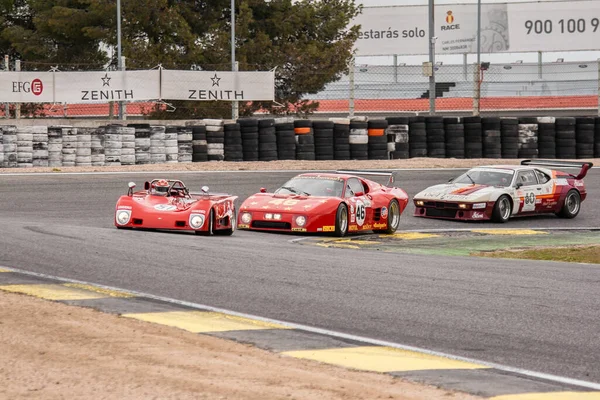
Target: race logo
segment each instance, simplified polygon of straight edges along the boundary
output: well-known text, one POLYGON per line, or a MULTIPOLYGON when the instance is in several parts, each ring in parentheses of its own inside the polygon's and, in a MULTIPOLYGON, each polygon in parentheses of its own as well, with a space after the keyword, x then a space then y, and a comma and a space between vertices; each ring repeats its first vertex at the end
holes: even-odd
POLYGON ((172 211, 177 209, 177 206, 173 205, 165 204, 158 204, 154 206, 155 209, 159 211, 172 211))
POLYGON ((482 219, 484 218, 484 214, 480 212, 473 212, 472 214, 472 218, 475 219, 482 219))
POLYGON ((40 79, 36 78, 30 82, 26 81, 25 82, 19 81, 12 81, 12 93, 31 93, 37 96, 41 95, 43 92, 43 87, 44 89, 43 83, 40 79))
POLYGON ((454 18, 453 13, 452 11, 447 11, 447 15, 445 19, 448 24, 452 24, 454 22, 454 18))
POLYGON ((455 18, 452 11, 447 11, 447 15, 445 19, 447 24, 448 25, 442 25, 441 28, 442 31, 451 30, 459 30, 460 28, 460 24, 453 24, 455 18))
POLYGON ((111 89, 110 82, 112 78, 108 76, 108 73, 105 73, 105 76, 100 78, 102 82, 102 87, 108 87, 108 89, 98 90, 81 90, 81 99, 82 101, 121 100, 133 100, 134 96, 133 90, 115 89, 111 89))
POLYGON ((356 205, 356 222, 358 226, 363 226, 363 225, 365 221, 366 213, 366 209, 365 205, 361 200, 357 200, 356 205))
POLYGON ((220 81, 222 78, 218 77, 216 72, 215 75, 210 78, 210 89, 189 89, 188 91, 189 95, 188 98, 194 100, 244 100, 244 91, 242 90, 239 91, 235 90, 220 90, 220 81))
POLYGON ((388 209, 386 207, 382 207, 381 212, 381 217, 382 219, 386 219, 388 215, 388 209))

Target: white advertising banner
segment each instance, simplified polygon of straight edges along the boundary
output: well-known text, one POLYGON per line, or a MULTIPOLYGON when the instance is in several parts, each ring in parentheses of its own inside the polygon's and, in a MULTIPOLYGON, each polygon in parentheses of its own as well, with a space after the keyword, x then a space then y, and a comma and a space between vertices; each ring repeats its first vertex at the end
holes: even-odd
POLYGON ((163 99, 180 100, 195 100, 208 101, 212 100, 239 101, 274 101, 274 71, 245 72, 201 71, 162 70, 161 93, 163 99))
POLYGON ((156 70, 139 71, 61 72, 55 72, 55 102, 78 103, 105 103, 111 101, 132 101, 160 99, 160 89, 158 83, 160 79, 160 70, 156 70))
MULTIPOLYGON (((481 53, 511 52, 600 50, 600 1, 590 0, 580 1, 546 1, 531 3, 494 3, 482 4, 481 23, 481 53)), ((358 56, 391 55, 421 55, 429 53, 428 6, 365 7, 362 13, 351 24, 361 24, 360 34, 355 46, 358 56)), ((436 54, 476 53, 477 49, 477 4, 456 4, 454 5, 435 5, 435 44, 436 54)))
POLYGON ((53 72, 0 72, 0 102, 18 103, 53 102, 53 92, 54 88, 53 81, 53 72))

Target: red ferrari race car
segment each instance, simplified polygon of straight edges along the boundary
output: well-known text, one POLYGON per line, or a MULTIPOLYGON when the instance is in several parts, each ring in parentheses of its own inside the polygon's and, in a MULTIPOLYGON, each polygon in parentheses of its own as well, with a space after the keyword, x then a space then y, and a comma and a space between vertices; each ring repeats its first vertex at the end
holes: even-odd
POLYGON ((408 202, 408 197, 405 191, 397 187, 392 187, 393 173, 348 171, 339 171, 335 173, 307 173, 298 175, 287 182, 273 193, 267 193, 265 188, 242 203, 238 219, 238 228, 243 229, 288 232, 329 232, 341 237, 349 232, 372 231, 386 233, 396 232, 400 222, 400 217, 408 202), (380 175, 390 177, 386 186, 357 175, 380 175))
POLYGON ((574 218, 580 211, 581 203, 586 197, 586 190, 583 179, 593 164, 589 162, 574 162, 538 159, 521 161, 521 165, 500 166, 500 165, 476 167, 445 184, 432 186, 415 195, 413 199, 415 206, 415 216, 462 220, 491 220, 497 222, 506 222, 510 217, 534 215, 544 213, 552 213, 565 218, 574 218), (544 167, 581 168, 577 175, 549 169, 544 167))
POLYGON ((198 234, 209 235, 216 234, 231 235, 235 231, 236 213, 234 202, 237 197, 226 194, 211 194, 206 186, 202 187, 202 193, 191 193, 181 180, 155 179, 149 182, 145 182, 144 190, 134 192, 135 183, 130 182, 127 195, 121 196, 117 202, 114 223, 117 228, 136 228, 192 231, 198 234))

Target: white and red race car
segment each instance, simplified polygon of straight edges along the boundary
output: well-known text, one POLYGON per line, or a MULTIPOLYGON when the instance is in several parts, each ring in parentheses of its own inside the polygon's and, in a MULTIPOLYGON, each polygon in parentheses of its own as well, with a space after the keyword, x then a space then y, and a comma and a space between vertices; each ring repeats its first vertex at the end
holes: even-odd
POLYGON ((542 213, 552 213, 565 218, 574 218, 580 211, 581 203, 586 197, 586 191, 583 179, 593 164, 589 162, 574 162, 538 159, 521 161, 521 165, 500 165, 476 167, 444 184, 432 186, 414 195, 415 216, 437 218, 463 220, 491 220, 495 222, 506 222, 510 217, 535 215, 542 213), (577 175, 550 169, 545 167, 581 168, 577 175))

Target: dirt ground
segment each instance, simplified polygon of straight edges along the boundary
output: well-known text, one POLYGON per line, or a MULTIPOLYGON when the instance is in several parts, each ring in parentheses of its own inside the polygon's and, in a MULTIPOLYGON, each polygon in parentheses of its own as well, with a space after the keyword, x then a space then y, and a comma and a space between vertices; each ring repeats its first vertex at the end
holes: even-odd
MULTIPOLYGON (((173 328, 128 319, 91 310, 0 291, 0 399, 73 399, 77 398, 110 399, 382 399, 473 399, 477 397, 408 382, 383 374, 358 372, 305 360, 294 359, 233 342, 195 334, 173 328)), ((412 159, 384 161, 352 161, 227 163, 223 162, 117 167, 61 168, 59 172, 124 171, 230 170, 339 169, 448 167, 467 167, 485 164, 516 164, 519 160, 485 160, 412 159)), ((0 169, 0 173, 51 172, 52 168, 31 168, 27 169, 0 169)), ((599 166, 600 159, 592 160, 599 166)))

